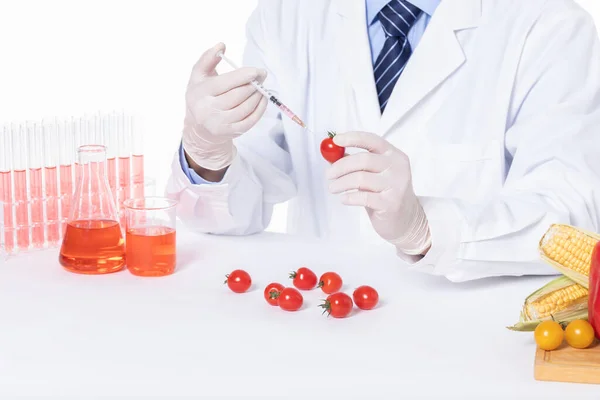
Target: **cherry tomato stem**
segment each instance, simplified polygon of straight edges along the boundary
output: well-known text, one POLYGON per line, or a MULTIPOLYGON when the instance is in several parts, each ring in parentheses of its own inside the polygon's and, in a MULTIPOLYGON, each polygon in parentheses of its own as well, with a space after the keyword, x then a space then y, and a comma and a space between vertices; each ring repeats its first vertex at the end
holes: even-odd
POLYGON ((264 297, 268 304, 272 305, 273 306, 278 306, 278 298, 279 294, 285 287, 282 285, 278 283, 271 283, 265 288, 264 293, 264 297))

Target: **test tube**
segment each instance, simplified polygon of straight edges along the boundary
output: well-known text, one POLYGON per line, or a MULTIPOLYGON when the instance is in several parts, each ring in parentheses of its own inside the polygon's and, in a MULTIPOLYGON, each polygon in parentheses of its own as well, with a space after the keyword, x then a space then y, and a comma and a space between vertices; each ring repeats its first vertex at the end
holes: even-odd
POLYGON ((43 248, 45 243, 44 229, 43 194, 43 173, 42 169, 43 161, 42 144, 43 144, 41 124, 32 122, 27 124, 28 153, 28 158, 30 186, 31 231, 32 244, 34 248, 43 248))
POLYGON ((74 152, 73 121, 68 120, 57 123, 58 129, 59 142, 60 174, 60 191, 61 229, 61 238, 65 231, 71 205, 71 200, 73 192, 73 170, 74 152))
POLYGON ((18 250, 28 250, 30 246, 30 235, 29 212, 28 198, 27 163, 27 135, 26 126, 19 124, 18 128, 13 129, 12 142, 14 192, 17 242, 18 250))
MULTIPOLYGON (((90 186, 93 194, 90 199, 92 206, 94 209, 101 206, 99 193, 100 191, 100 178, 99 163, 90 163, 90 186)), ((92 115, 87 118, 87 136, 86 145, 95 145, 102 144, 102 141, 99 123, 99 119, 97 115, 92 115)))
POLYGON ((73 140, 73 147, 71 150, 74 159, 75 179, 75 184, 80 181, 81 173, 81 166, 79 165, 77 157, 74 156, 77 154, 77 149, 81 146, 85 144, 85 139, 84 120, 81 118, 73 118, 72 121, 72 127, 71 125, 73 140))
MULTIPOLYGON (((122 211, 122 203, 130 197, 130 181, 131 177, 130 170, 130 157, 131 153, 130 146, 130 131, 129 122, 122 111, 118 114, 117 125, 118 151, 119 163, 118 162, 119 182, 117 200, 117 208, 122 211)), ((124 212, 120 214, 124 217, 124 212)))
POLYGON ((142 127, 139 120, 137 122, 133 116, 129 118, 131 122, 132 152, 132 198, 144 198, 144 170, 143 135, 142 127))
POLYGON ((12 137, 12 132, 7 125, 4 125, 1 133, 2 137, 0 141, 0 200, 3 206, 3 232, 0 232, 3 235, 4 249, 6 253, 10 254, 15 251, 15 231, 13 211, 13 195, 11 163, 12 137))
POLYGON ((117 166, 117 136, 116 125, 117 119, 115 115, 108 114, 104 116, 105 137, 107 149, 107 172, 109 184, 115 203, 117 200, 118 175, 117 166))
POLYGON ((44 190, 46 217, 46 235, 48 244, 53 247, 58 245, 60 241, 59 195, 58 184, 58 158, 59 152, 58 150, 59 144, 57 131, 58 125, 55 119, 53 122, 47 121, 42 122, 43 136, 44 170, 44 190))

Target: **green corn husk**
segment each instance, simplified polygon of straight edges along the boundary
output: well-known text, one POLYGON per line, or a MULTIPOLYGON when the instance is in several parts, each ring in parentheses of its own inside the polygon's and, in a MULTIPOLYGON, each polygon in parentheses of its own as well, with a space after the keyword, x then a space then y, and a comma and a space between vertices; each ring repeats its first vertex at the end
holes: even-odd
POLYGON ((513 331, 532 332, 542 322, 546 320, 553 320, 559 323, 564 327, 570 322, 578 319, 588 320, 588 296, 581 297, 567 307, 552 314, 546 317, 540 317, 532 303, 541 298, 550 294, 555 291, 568 287, 578 283, 565 276, 561 276, 545 285, 527 297, 520 314, 519 322, 514 325, 506 328, 513 331))

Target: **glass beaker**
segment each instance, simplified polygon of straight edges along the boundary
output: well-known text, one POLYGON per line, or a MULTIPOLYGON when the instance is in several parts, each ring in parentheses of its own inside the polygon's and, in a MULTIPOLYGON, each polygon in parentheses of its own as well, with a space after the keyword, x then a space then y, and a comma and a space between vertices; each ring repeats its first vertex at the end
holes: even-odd
POLYGON ((124 202, 126 226, 126 246, 127 268, 133 275, 151 277, 157 277, 169 275, 175 271, 176 263, 176 209, 177 201, 171 199, 159 197, 130 198, 124 202))
POLYGON ((59 260, 63 267, 72 272, 87 274, 103 274, 115 272, 122 270, 125 264, 125 247, 123 235, 118 220, 115 203, 110 189, 106 172, 106 147, 101 145, 85 145, 78 148, 78 157, 80 173, 77 182, 71 205, 70 213, 61 248, 59 260))

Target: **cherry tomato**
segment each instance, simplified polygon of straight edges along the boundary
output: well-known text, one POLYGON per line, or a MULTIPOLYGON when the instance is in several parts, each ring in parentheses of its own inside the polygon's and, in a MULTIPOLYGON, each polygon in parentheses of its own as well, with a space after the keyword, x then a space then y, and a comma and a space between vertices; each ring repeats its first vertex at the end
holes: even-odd
POLYGON ((564 337, 564 332, 560 324, 554 321, 547 320, 549 321, 544 321, 537 326, 534 332, 534 337, 537 345, 540 348, 547 351, 551 351, 556 349, 562 344, 564 337))
POLYGON ((299 291, 293 288, 287 288, 282 289, 282 291, 274 295, 277 298, 279 307, 286 311, 296 311, 301 308, 303 302, 303 298, 299 291))
POLYGON ((588 321, 582 320, 575 320, 568 324, 565 330, 565 337, 567 342, 571 347, 579 349, 586 349, 593 343, 595 339, 594 330, 592 326, 588 321))
POLYGON ((328 294, 332 294, 339 291, 341 289, 343 282, 341 277, 337 273, 333 272, 326 272, 321 276, 319 280, 318 287, 321 288, 324 293, 328 294))
POLYGON ((227 275, 225 282, 232 291, 236 293, 242 293, 247 291, 250 287, 252 282, 250 275, 246 271, 242 270, 235 270, 227 275))
POLYGON ((331 163, 333 163, 337 161, 343 157, 345 152, 345 148, 339 146, 334 143, 333 139, 335 136, 335 132, 328 132, 328 138, 324 139, 321 143, 320 150, 322 155, 324 159, 331 163))
POLYGON ((351 298, 346 294, 341 292, 337 292, 328 296, 324 303, 320 307, 324 308, 324 313, 326 312, 335 318, 344 318, 348 316, 351 312, 353 307, 353 303, 351 298))
POLYGON ((285 287, 282 285, 278 283, 271 283, 265 288, 264 293, 264 297, 267 302, 271 305, 273 306, 277 306, 278 304, 278 298, 279 294, 285 287))
POLYGON ((365 310, 370 310, 374 308, 378 304, 379 296, 377 291, 373 288, 369 286, 364 285, 357 288, 353 293, 353 297, 354 301, 358 308, 365 310))
POLYGON ((291 273, 289 278, 293 279, 293 283, 295 287, 301 290, 310 290, 314 288, 317 284, 317 277, 314 272, 309 269, 305 267, 301 267, 296 271, 291 273))

